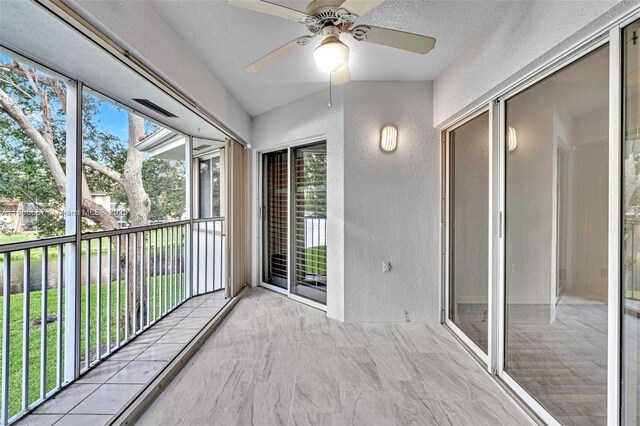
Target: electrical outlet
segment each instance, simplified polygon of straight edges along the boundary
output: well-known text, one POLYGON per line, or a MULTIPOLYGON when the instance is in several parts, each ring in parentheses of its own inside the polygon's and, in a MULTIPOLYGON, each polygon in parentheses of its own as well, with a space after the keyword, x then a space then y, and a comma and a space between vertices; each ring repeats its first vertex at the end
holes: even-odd
POLYGON ((384 262, 383 263, 383 273, 386 273, 391 271, 391 266, 390 262, 386 261, 384 262))

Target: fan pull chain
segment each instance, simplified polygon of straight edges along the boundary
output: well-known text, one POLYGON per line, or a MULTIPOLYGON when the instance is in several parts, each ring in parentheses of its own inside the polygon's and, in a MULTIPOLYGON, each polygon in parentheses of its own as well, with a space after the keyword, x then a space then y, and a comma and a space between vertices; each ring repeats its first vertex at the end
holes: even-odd
POLYGON ((331 107, 332 105, 332 73, 329 73, 329 101, 328 106, 331 107))

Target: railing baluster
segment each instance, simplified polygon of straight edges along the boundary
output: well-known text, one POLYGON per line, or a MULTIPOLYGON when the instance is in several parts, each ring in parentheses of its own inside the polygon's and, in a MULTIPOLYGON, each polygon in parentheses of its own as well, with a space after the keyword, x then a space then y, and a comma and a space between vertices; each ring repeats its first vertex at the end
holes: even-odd
POLYGON ((139 329, 142 330, 144 329, 144 300, 144 289, 146 285, 145 272, 145 262, 146 260, 145 253, 146 237, 144 231, 140 234, 142 239, 141 244, 140 269, 140 279, 141 277, 139 288, 140 286, 139 309, 139 329))
POLYGON ((196 234, 197 246, 195 251, 196 257, 196 274, 195 281, 196 291, 194 295, 199 295, 200 293, 200 236, 200 227, 201 223, 197 221, 196 226, 196 234))
POLYGON ((97 238, 97 260, 96 271, 97 275, 96 292, 96 356, 96 360, 100 360, 101 356, 100 346, 101 342, 101 294, 102 250, 102 238, 97 238))
POLYGON ((211 261, 211 289, 212 291, 216 291, 216 239, 216 222, 215 220, 211 222, 211 225, 213 225, 213 238, 212 242, 213 248, 213 255, 211 261))
POLYGON ((178 263, 178 251, 177 249, 178 245, 177 238, 178 236, 177 227, 172 227, 173 245, 172 251, 173 255, 173 266, 172 264, 173 270, 173 300, 172 307, 176 306, 178 302, 178 273, 177 269, 178 263))
POLYGON ((46 380, 47 366, 47 297, 48 275, 48 249, 46 245, 42 249, 41 294, 41 335, 40 384, 41 385, 40 394, 41 399, 46 398, 47 386, 46 380))
POLYGON ((173 249, 173 231, 172 227, 168 227, 167 229, 169 241, 169 295, 168 300, 169 304, 168 309, 169 311, 173 305, 174 295, 174 291, 173 287, 174 281, 174 275, 173 260, 174 256, 173 249))
POLYGON ((174 266, 173 264, 174 272, 174 301, 172 307, 174 307, 178 304, 179 298, 179 282, 178 259, 179 255, 178 244, 178 228, 174 226, 173 228, 174 244, 173 250, 174 260, 174 266))
POLYGON ((145 240, 148 244, 147 257, 146 279, 145 280, 144 286, 146 293, 146 324, 149 325, 150 323, 150 287, 151 275, 150 270, 151 260, 150 255, 151 257, 151 230, 146 235, 145 240))
POLYGON ((137 335, 137 317, 136 313, 137 305, 137 295, 138 273, 138 235, 136 231, 133 235, 133 242, 134 246, 133 251, 133 270, 132 277, 133 275, 132 298, 132 327, 133 336, 137 335))
POLYGON ((112 237, 108 237, 107 256, 108 269, 107 272, 107 299, 106 306, 107 304, 106 321, 107 326, 106 329, 106 339, 107 343, 106 352, 108 355, 111 351, 111 299, 112 277, 112 237))
POLYGON ((120 332, 121 322, 121 236, 116 236, 116 256, 117 258, 116 263, 117 267, 116 272, 116 282, 117 280, 116 289, 116 347, 119 347, 121 342, 120 338, 121 334, 120 332))
POLYGON ((155 322, 157 318, 157 305, 158 301, 157 296, 157 277, 158 271, 157 266, 157 254, 158 234, 158 230, 154 230, 154 238, 153 259, 154 257, 153 266, 154 270, 153 287, 153 317, 155 322))
POLYGON ((10 340, 10 321, 7 320, 10 318, 10 298, 11 262, 11 253, 4 253, 3 256, 4 263, 3 286, 3 319, 2 366, 2 412, 1 416, 2 424, 6 425, 9 417, 8 412, 9 390, 10 340))
POLYGON ((124 270, 125 278, 125 328, 124 332, 125 336, 125 341, 127 341, 129 337, 129 274, 129 261, 130 249, 129 234, 125 234, 125 248, 126 252, 125 257, 125 272, 124 270))
POLYGON ((220 277, 220 289, 225 288, 224 277, 225 262, 224 264, 225 254, 224 247, 223 222, 221 221, 216 221, 219 223, 220 227, 220 269, 219 273, 220 277))
POLYGON ((25 411, 28 409, 29 401, 29 342, 30 320, 30 250, 26 249, 23 253, 24 259, 23 282, 23 355, 22 388, 22 410, 25 411))
POLYGON ((186 293, 185 282, 184 259, 185 261, 184 250, 184 239, 185 231, 184 233, 185 225, 180 225, 179 230, 180 228, 180 268, 179 270, 180 274, 181 296, 181 301, 184 301, 186 293))
POLYGON ((195 296, 194 287, 194 283, 196 279, 194 272, 197 273, 197 269, 194 270, 193 268, 195 264, 194 260, 194 255, 197 254, 197 249, 194 245, 194 224, 192 221, 189 225, 185 225, 189 233, 190 238, 189 239, 189 245, 188 250, 190 250, 188 268, 192 268, 189 275, 190 297, 195 296))
POLYGON ((169 296, 168 291, 168 272, 169 266, 168 262, 169 256, 168 248, 169 238, 168 229, 164 227, 165 234, 163 238, 165 239, 164 248, 165 255, 164 264, 164 272, 163 276, 164 280, 164 284, 163 295, 164 293, 163 302, 163 315, 167 314, 167 307, 168 305, 167 300, 169 296))
POLYGON ((209 228, 208 230, 209 224, 210 223, 206 222, 204 223, 205 227, 205 233, 204 262, 205 262, 204 269, 204 277, 205 283, 204 292, 206 293, 208 290, 208 282, 209 276, 207 272, 208 268, 209 261, 208 256, 209 228))
POLYGON ((85 317, 85 365, 88 370, 90 363, 90 305, 90 299, 91 287, 90 283, 91 273, 91 240, 86 240, 86 276, 85 295, 86 293, 85 302, 85 310, 86 308, 85 317))
POLYGON ((160 275, 160 279, 158 285, 158 317, 162 318, 163 313, 162 310, 162 284, 164 280, 164 230, 161 228, 157 230, 160 231, 160 246, 159 250, 160 260, 160 264, 158 270, 158 274, 160 275))
POLYGON ((57 357, 56 380, 56 388, 60 388, 62 383, 62 353, 63 349, 62 340, 63 333, 62 332, 62 319, 63 315, 62 306, 62 295, 64 286, 63 282, 64 272, 64 244, 58 244, 57 283, 57 337, 57 357))

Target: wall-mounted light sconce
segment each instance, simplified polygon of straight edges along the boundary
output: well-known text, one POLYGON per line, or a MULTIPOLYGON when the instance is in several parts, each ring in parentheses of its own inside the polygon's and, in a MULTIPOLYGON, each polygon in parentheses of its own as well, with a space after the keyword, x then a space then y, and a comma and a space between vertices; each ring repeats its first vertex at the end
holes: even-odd
POLYGON ((391 152, 395 150, 397 146, 397 140, 398 132, 396 127, 392 125, 387 125, 382 128, 381 132, 380 147, 382 151, 387 152, 391 152))
POLYGON ((513 127, 509 127, 508 129, 507 140, 508 152, 512 152, 516 150, 518 144, 517 139, 516 129, 513 127))

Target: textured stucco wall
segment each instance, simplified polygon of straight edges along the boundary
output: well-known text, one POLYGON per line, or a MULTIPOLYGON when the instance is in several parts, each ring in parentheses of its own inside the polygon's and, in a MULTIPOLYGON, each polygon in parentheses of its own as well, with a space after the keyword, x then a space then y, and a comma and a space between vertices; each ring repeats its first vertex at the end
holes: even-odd
MULTIPOLYGON (((328 91, 322 91, 255 117, 253 121, 253 176, 252 180, 253 192, 253 235, 258 236, 257 199, 259 193, 258 178, 255 172, 257 164, 257 152, 271 150, 300 142, 326 139, 328 168, 327 173, 327 243, 328 247, 327 262, 328 280, 327 303, 327 312, 329 317, 344 321, 344 172, 345 168, 343 148, 344 144, 343 117, 344 110, 342 88, 335 88, 333 96, 333 105, 328 108, 328 91)), ((258 240, 254 237, 254 244, 252 268, 252 278, 254 286, 258 284, 260 258, 258 240)))
POLYGON ((352 82, 345 87, 344 125, 345 209, 345 321, 399 321, 438 322, 439 302, 439 192, 439 145, 436 141, 432 123, 432 82, 352 82), (379 148, 380 127, 388 123, 396 125, 399 133, 397 150, 391 154, 382 153, 379 148), (392 272, 382 273, 383 261, 391 261, 392 272))
POLYGON ((73 8, 123 46, 143 60, 157 72, 185 92, 195 101, 243 139, 249 143, 251 134, 251 119, 249 115, 206 66, 198 60, 181 39, 147 2, 95 1, 80 0, 69 2, 73 8))
MULTIPOLYGON (((327 108, 327 95, 324 91, 255 117, 253 124, 253 151, 262 151, 284 146, 296 141, 326 138, 328 142, 328 195, 329 199, 328 226, 328 316, 354 322, 377 321, 399 321, 438 322, 439 302, 439 146, 436 142, 432 122, 432 82, 351 82, 343 88, 344 96, 339 89, 333 107, 327 108), (392 154, 385 154, 379 150, 379 133, 382 125, 394 123, 399 129, 398 149, 392 154), (382 274, 382 261, 391 261, 393 271, 382 274)), ((259 252, 257 244, 254 250, 254 281, 258 276, 259 252)), ((254 175, 254 204, 258 193, 257 179, 254 175)), ((253 227, 257 230, 257 216, 253 227)))
POLYGON ((462 53, 438 75, 434 82, 434 124, 438 126, 472 104, 478 99, 487 97, 507 86, 549 59, 570 47, 588 34, 637 4, 636 2, 598 1, 542 1, 540 2, 512 2, 506 4, 501 14, 497 15, 494 24, 490 25, 474 39, 462 53))

